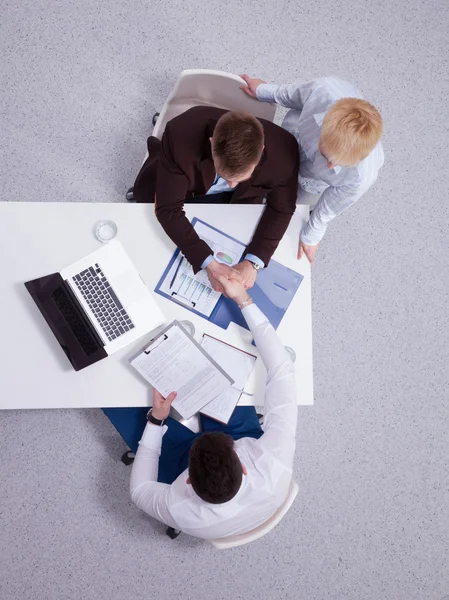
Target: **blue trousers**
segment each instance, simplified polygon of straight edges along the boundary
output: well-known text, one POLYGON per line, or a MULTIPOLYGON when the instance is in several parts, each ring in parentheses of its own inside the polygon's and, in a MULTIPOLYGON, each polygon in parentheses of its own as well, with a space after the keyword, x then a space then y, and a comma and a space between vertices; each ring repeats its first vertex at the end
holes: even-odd
MULTIPOLYGON (((174 419, 169 418, 166 423, 168 429, 163 437, 161 452, 159 463, 158 478, 159 482, 171 484, 188 466, 189 452, 193 443, 201 433, 195 433, 174 419)), ((221 432, 229 434, 235 441, 244 437, 260 438, 263 433, 254 406, 242 406, 235 409, 229 423, 226 425, 200 414, 201 428, 202 432, 221 432)), ((138 443, 141 438, 146 425, 146 415, 149 409, 143 406, 136 408, 107 408, 103 410, 126 443, 133 452, 137 451, 138 443)))

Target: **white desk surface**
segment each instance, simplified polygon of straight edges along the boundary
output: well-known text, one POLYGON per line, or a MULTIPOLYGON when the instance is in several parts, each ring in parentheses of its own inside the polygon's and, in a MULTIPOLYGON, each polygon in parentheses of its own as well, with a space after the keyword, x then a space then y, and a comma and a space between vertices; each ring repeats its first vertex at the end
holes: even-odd
MULTIPOLYGON (((118 237, 150 290, 154 289, 175 248, 157 221, 151 204, 39 203, 8 203, 0 203, 0 307, 2 318, 2 330, 0 338, 0 409, 146 406, 151 404, 151 389, 128 364, 128 359, 152 337, 148 335, 119 352, 79 372, 75 372, 24 286, 25 281, 56 272, 101 246, 94 235, 94 224, 105 218, 115 221, 118 227, 118 237)), ((313 384, 310 268, 306 258, 297 261, 296 256, 299 231, 308 214, 308 207, 299 205, 274 258, 287 266, 300 272, 304 279, 278 329, 282 341, 296 351, 297 392, 298 404, 313 405, 313 384)), ((185 205, 188 218, 198 217, 247 244, 264 206, 246 205, 185 205)), ((250 333, 233 323, 224 330, 159 295, 154 295, 168 322, 174 319, 193 321, 197 340, 206 332, 257 355, 250 333)), ((266 373, 260 358, 245 390, 255 396, 242 395, 240 404, 263 405, 266 373)))

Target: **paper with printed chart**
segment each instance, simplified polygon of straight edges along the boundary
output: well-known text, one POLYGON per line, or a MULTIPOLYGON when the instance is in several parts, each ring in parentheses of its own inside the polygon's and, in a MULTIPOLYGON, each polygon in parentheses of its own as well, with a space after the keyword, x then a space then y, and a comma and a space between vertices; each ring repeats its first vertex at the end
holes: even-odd
MULTIPOLYGON (((202 270, 195 274, 190 264, 179 251, 172 260, 162 279, 157 286, 156 291, 185 306, 197 312, 206 317, 210 317, 221 296, 221 292, 216 292, 212 289, 206 271, 202 270)), ((200 238, 206 242, 213 251, 215 260, 229 266, 238 264, 245 249, 243 244, 202 221, 196 220, 194 228, 200 238)))

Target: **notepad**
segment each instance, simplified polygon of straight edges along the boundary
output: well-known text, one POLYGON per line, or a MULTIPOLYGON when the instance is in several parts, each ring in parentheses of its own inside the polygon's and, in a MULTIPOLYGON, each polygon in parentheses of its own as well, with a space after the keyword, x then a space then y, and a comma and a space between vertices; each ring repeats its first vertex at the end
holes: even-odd
POLYGON ((131 365, 157 390, 165 397, 174 390, 178 395, 172 405, 183 418, 188 419, 224 392, 230 389, 235 380, 179 325, 178 321, 174 321, 157 336, 136 356, 130 360, 131 365))
POLYGON ((204 334, 202 339, 201 346, 234 380, 233 385, 224 391, 200 410, 201 413, 223 423, 227 424, 240 398, 247 380, 255 364, 257 357, 211 336, 204 334))

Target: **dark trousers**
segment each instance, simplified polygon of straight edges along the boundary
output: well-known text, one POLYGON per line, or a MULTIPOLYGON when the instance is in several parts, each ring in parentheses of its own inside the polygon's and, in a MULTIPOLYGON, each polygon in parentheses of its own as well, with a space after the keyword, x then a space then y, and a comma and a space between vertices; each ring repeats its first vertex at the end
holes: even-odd
MULTIPOLYGON (((187 469, 190 449, 193 443, 201 433, 196 434, 176 420, 169 418, 166 423, 168 428, 163 437, 161 452, 159 461, 158 482, 172 484, 181 473, 187 469)), ((202 433, 209 432, 222 432, 229 435, 235 440, 245 437, 260 438, 263 433, 254 406, 243 406, 236 408, 227 426, 209 417, 200 415, 202 433)), ((133 452, 137 451, 138 443, 142 436, 146 423, 147 406, 137 408, 108 408, 103 410, 133 452)))

